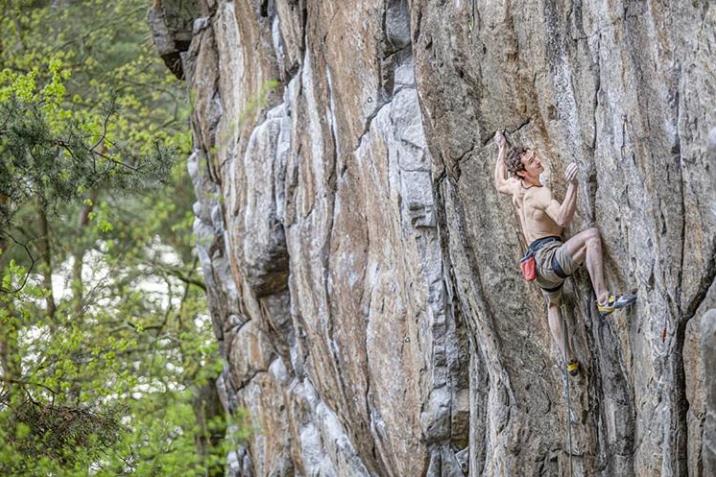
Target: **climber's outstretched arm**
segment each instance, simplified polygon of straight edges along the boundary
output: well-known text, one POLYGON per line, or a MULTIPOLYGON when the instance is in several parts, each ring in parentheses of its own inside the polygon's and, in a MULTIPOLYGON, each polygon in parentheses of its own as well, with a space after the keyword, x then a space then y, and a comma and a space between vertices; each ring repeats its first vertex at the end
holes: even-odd
POLYGON ((495 136, 495 141, 498 146, 498 156, 496 164, 494 177, 495 181, 495 187, 500 193, 512 195, 515 191, 515 188, 519 186, 517 179, 507 177, 507 172, 505 164, 505 160, 508 148, 506 140, 502 132, 498 131, 495 136))

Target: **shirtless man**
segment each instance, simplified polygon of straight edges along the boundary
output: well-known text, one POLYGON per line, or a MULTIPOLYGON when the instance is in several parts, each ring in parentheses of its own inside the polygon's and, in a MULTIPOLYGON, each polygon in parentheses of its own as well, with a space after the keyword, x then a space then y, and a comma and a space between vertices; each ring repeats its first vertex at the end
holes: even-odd
POLYGON ((548 305, 548 319, 551 333, 567 365, 568 372, 573 376, 578 374, 579 365, 563 333, 560 309, 562 286, 566 277, 574 273, 578 266, 585 262, 597 299, 597 308, 602 318, 619 308, 627 307, 636 301, 635 294, 617 295, 610 294, 606 288, 603 275, 601 241, 597 228, 590 228, 579 233, 562 244, 561 233, 573 218, 576 208, 577 186, 577 167, 575 163, 570 163, 565 172, 565 178, 569 184, 562 204, 553 198, 551 190, 541 184, 540 175, 544 169, 540 159, 534 150, 517 147, 509 149, 503 133, 498 131, 495 138, 499 153, 495 171, 495 186, 500 193, 511 195, 513 204, 517 211, 524 237, 535 256, 537 267, 536 283, 542 290, 548 305), (510 177, 506 177, 506 172, 510 172, 510 177))

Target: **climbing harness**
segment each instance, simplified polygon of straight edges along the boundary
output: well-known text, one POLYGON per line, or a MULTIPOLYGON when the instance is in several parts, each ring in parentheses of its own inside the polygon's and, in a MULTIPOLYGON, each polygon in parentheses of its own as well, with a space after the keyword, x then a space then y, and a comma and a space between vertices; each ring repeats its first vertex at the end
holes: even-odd
MULTIPOLYGON (((525 254, 520 261, 520 266, 523 277, 526 281, 532 281, 537 278, 536 253, 545 245, 553 241, 561 241, 561 238, 557 236, 547 236, 533 241, 527 248, 525 254)), ((557 261, 553 258, 552 263, 552 267, 560 278, 566 278, 566 276, 563 272, 557 261)))

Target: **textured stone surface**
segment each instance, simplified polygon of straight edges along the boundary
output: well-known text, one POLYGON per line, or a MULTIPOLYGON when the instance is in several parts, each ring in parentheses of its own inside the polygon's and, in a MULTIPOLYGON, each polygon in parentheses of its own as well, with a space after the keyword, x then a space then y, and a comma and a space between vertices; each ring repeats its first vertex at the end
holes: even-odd
POLYGON ((146 18, 153 34, 153 40, 159 54, 169 69, 180 79, 184 79, 182 54, 188 50, 192 39, 192 25, 193 19, 200 15, 200 0, 154 0, 146 18))
MULTIPOLYGON (((703 316, 701 327, 700 351, 704 371, 711 370, 711 372, 705 372, 704 380, 705 396, 702 397, 704 405, 703 412, 705 416, 703 423, 703 438, 701 448, 703 459, 703 475, 716 475, 716 377, 713 371, 716 367, 716 310, 712 309, 703 316)), ((694 453, 700 452, 696 443, 694 453)))
POLYGON ((219 385, 227 409, 247 408, 255 434, 228 458, 231 475, 411 476, 514 475, 712 475, 716 469, 714 326, 716 254, 716 5, 705 1, 562 1, 294 0, 200 1, 190 48, 181 57, 193 100, 194 151, 188 165, 198 194, 195 229, 217 338, 228 364, 219 385), (492 177, 496 152, 491 139, 498 128, 507 128, 510 139, 539 149, 548 167, 544 178, 561 197, 563 169, 573 160, 580 166, 577 216, 566 235, 594 225, 603 233, 606 276, 613 289, 637 288, 640 300, 634 309, 600 321, 585 271, 566 282, 563 310, 571 342, 586 373, 565 389, 539 291, 521 281, 516 264, 521 253, 512 206, 495 192, 492 177))

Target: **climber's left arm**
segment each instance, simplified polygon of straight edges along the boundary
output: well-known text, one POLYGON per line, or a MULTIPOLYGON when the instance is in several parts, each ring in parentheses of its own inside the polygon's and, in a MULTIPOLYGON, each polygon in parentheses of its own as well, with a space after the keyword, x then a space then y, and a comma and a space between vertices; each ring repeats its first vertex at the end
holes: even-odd
POLYGON ((578 186, 577 183, 577 167, 576 163, 571 163, 567 168, 565 172, 565 177, 569 184, 564 199, 561 204, 557 200, 553 199, 551 191, 547 188, 543 188, 536 195, 537 207, 544 210, 548 216, 552 218, 556 224, 562 227, 566 227, 573 219, 576 209, 576 202, 578 186))
POLYGON ((561 226, 566 227, 573 219, 576 210, 577 202, 576 202, 578 186, 577 173, 578 172, 576 163, 570 163, 565 172, 565 177, 568 183, 568 185, 564 200, 562 204, 562 222, 561 226))

